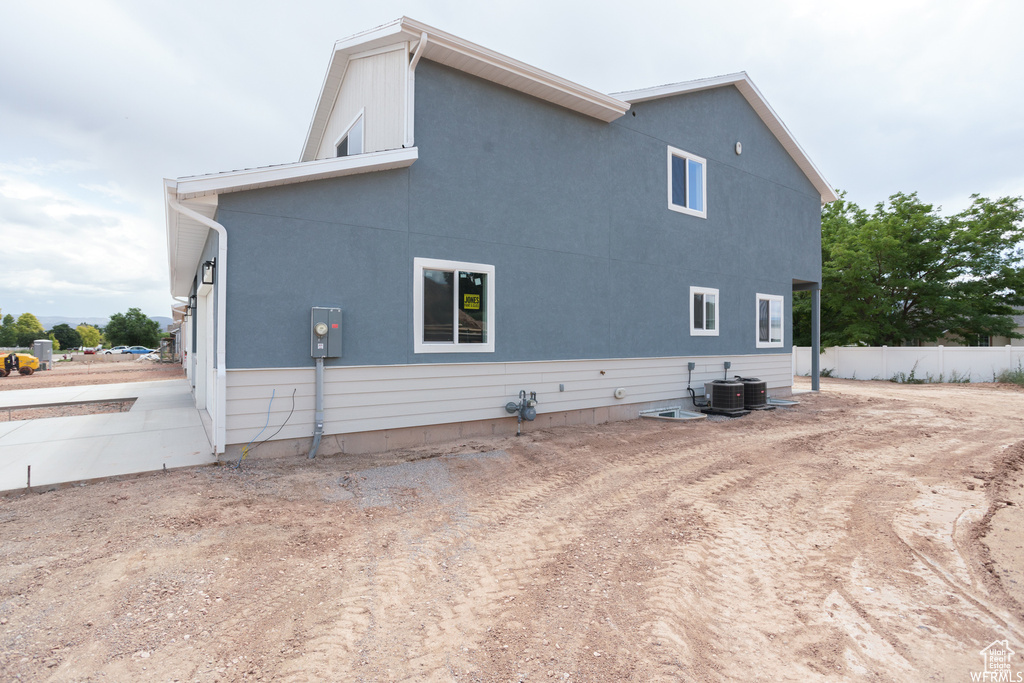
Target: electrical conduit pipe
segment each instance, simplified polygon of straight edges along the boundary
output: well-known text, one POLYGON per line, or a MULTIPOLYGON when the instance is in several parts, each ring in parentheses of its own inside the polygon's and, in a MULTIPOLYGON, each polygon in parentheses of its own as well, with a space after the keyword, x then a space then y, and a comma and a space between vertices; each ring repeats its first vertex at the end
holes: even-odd
POLYGON ((316 390, 315 421, 314 434, 311 449, 308 455, 308 459, 314 459, 316 455, 321 439, 323 432, 324 418, 323 395, 324 361, 321 356, 316 359, 316 390))

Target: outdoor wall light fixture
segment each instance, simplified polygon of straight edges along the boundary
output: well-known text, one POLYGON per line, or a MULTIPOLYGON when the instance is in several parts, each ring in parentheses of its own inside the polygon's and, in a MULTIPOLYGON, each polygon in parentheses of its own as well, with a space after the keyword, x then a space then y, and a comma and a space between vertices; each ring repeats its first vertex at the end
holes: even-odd
POLYGON ((214 285, 214 280, 216 265, 216 259, 203 262, 202 277, 202 284, 207 285, 214 285))
POLYGON ((197 296, 193 294, 194 295, 190 295, 189 300, 189 308, 194 311, 197 305, 197 296))

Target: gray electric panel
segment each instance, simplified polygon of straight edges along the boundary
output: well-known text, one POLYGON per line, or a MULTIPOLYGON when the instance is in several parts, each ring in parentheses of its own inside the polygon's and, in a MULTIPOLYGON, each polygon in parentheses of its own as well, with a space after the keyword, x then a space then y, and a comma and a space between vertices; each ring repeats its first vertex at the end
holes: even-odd
POLYGON ((313 307, 311 319, 311 357, 316 358, 325 358, 342 357, 342 312, 341 308, 313 307), (322 335, 317 333, 323 331, 322 335), (322 327, 318 328, 322 323, 322 327))

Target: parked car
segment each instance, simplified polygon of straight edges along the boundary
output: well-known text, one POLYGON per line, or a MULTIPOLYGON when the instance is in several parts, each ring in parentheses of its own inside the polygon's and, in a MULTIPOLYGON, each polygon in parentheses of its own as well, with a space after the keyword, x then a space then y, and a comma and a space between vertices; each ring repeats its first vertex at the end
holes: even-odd
POLYGON ((126 352, 124 351, 130 347, 123 345, 119 345, 121 346, 116 346, 105 350, 101 352, 106 355, 115 354, 120 354, 126 352))
POLYGON ((92 347, 83 347, 83 352, 87 355, 94 354, 98 353, 96 349, 92 347))
POLYGON ((128 354, 143 354, 152 353, 153 350, 143 346, 135 346, 127 347, 122 350, 121 353, 128 354))

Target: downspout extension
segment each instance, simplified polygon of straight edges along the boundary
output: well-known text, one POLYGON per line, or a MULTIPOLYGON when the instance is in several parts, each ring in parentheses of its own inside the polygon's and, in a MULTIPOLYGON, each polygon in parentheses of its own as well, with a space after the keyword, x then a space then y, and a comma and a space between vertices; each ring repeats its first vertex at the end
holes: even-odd
POLYGON ((323 390, 324 364, 322 356, 316 359, 316 392, 315 415, 315 423, 313 439, 311 449, 308 455, 308 459, 315 459, 324 429, 324 411, 323 390))
POLYGON ((226 431, 226 368, 225 364, 226 332, 226 296, 227 232, 224 226, 180 203, 168 187, 165 191, 168 205, 177 212, 215 231, 218 235, 218 250, 216 274, 217 300, 216 389, 214 443, 214 455, 225 453, 226 431))

